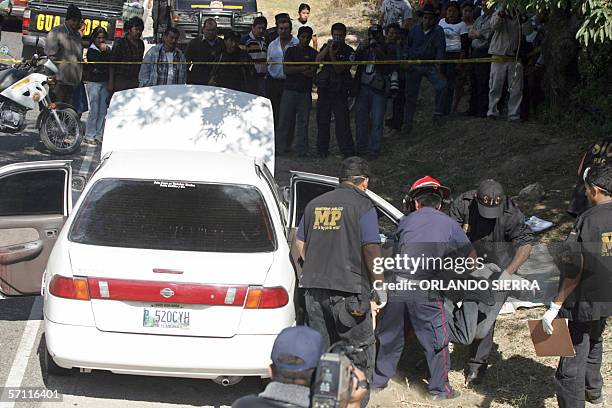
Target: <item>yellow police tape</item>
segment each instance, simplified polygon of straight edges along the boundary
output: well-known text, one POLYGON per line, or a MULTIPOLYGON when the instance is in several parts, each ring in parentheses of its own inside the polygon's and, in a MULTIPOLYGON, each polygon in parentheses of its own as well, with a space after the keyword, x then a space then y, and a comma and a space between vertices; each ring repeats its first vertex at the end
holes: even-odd
MULTIPOLYGON (((257 64, 280 65, 349 65, 413 65, 436 64, 447 64, 451 63, 458 64, 468 64, 498 62, 509 62, 515 59, 511 57, 489 57, 485 58, 463 59, 427 60, 396 60, 374 61, 326 61, 318 62, 314 61, 304 62, 295 62, 297 61, 285 62, 274 61, 266 62, 257 62, 253 61, 247 62, 221 61, 199 62, 145 62, 142 61, 138 62, 127 61, 107 62, 98 61, 94 62, 57 60, 53 62, 60 64, 75 64, 92 65, 96 64, 129 65, 140 65, 144 64, 159 65, 157 64, 186 65, 253 65, 257 64)), ((0 58, 0 63, 20 63, 24 61, 12 58, 0 58)))

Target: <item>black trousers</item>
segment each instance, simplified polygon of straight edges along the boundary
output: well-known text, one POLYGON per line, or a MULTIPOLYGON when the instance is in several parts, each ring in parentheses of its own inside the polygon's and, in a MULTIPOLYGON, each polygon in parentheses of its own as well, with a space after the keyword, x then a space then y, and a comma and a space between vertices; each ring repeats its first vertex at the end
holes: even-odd
MULTIPOLYGON (((279 125, 280 123, 280 115, 281 109, 280 109, 283 93, 285 81, 268 77, 266 81, 267 89, 267 96, 271 102, 273 111, 275 135, 279 135, 280 129, 279 125)), ((295 131, 295 118, 288 125, 289 132, 285 136, 284 146, 277 146, 281 149, 281 153, 284 151, 289 151, 293 143, 295 131)))
POLYGON ((350 127, 348 100, 347 95, 343 92, 333 93, 319 90, 317 104, 317 125, 318 129, 317 140, 317 151, 321 154, 329 154, 331 119, 333 113, 335 120, 335 133, 340 153, 346 157, 354 155, 355 151, 354 143, 350 127))
MULTIPOLYGON (((391 120, 391 128, 397 130, 401 130, 402 124, 403 126, 405 103, 405 80, 400 80, 399 85, 399 91, 393 98, 393 102, 392 106, 393 108, 392 112, 393 112, 391 120)), ((403 77, 405 75, 400 75, 403 77)))
POLYGON ((375 340, 372 321, 372 315, 369 305, 369 299, 365 299, 367 309, 362 317, 355 317, 349 313, 347 303, 355 299, 355 295, 343 292, 324 289, 307 289, 305 294, 306 314, 307 325, 320 333, 324 340, 326 348, 340 341, 345 341, 354 346, 361 348, 363 352, 351 357, 355 365, 364 371, 371 383, 374 368, 375 346, 375 340))
MULTIPOLYGON (((489 99, 489 83, 491 63, 477 63, 475 64, 471 64, 470 77, 470 112, 478 116, 486 117, 488 109, 489 99)), ((486 50, 480 50, 472 49, 472 58, 483 58, 490 57, 486 50)))
POLYGON ((471 372, 483 372, 486 370, 488 363, 488 359, 493 347, 493 343, 495 324, 495 322, 486 336, 480 340, 474 340, 470 347, 470 359, 468 363, 468 370, 471 372))
POLYGON ((280 80, 272 78, 267 78, 267 95, 271 102, 273 111, 274 119, 274 123, 275 131, 277 130, 280 117, 280 106, 283 92, 284 84, 284 80, 280 80))
POLYGON ((555 382, 559 408, 585 408, 585 398, 591 401, 602 396, 603 379, 601 373, 603 349, 603 334, 606 324, 606 318, 595 321, 584 322, 576 321, 569 321, 569 329, 574 349, 576 353, 575 357, 561 357, 555 376, 555 382))

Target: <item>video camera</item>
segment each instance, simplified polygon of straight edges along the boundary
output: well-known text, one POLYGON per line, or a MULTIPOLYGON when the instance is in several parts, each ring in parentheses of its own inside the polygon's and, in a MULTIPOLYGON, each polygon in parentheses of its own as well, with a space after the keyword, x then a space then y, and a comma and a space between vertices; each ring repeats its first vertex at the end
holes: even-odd
POLYGON ((351 386, 353 382, 355 366, 354 362, 365 361, 365 354, 363 349, 350 345, 345 342, 340 342, 333 345, 326 353, 321 356, 315 375, 312 387, 312 391, 311 408, 343 408, 347 406, 351 397, 351 386))

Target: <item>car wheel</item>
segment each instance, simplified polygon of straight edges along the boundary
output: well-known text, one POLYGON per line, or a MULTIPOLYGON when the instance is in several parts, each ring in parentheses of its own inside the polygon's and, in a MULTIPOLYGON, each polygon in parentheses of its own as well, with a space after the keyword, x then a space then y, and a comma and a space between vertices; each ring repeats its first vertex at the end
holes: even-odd
POLYGON ((67 376, 73 373, 73 369, 68 369, 61 367, 55 363, 47 348, 45 343, 44 349, 43 372, 43 377, 47 379, 50 375, 61 376, 67 376))

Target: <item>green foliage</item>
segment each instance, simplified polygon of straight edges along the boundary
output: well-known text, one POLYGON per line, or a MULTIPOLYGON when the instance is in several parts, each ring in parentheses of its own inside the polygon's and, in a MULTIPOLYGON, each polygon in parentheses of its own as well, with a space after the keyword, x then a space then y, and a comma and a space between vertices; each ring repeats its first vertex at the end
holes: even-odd
POLYGON ((511 0, 501 1, 489 0, 489 4, 501 3, 511 6, 515 6, 528 11, 538 11, 551 10, 555 8, 562 9, 572 8, 573 13, 579 16, 581 24, 576 36, 583 46, 587 46, 612 40, 612 0, 511 0))

